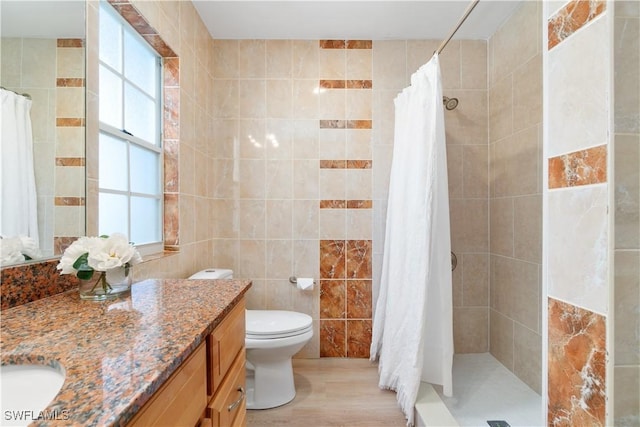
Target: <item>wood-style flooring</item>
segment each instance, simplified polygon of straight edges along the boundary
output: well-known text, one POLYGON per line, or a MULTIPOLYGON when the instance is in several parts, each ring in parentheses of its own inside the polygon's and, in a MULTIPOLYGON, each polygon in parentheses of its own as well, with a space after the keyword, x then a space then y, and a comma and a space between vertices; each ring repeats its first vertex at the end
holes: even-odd
POLYGON ((395 392, 378 388, 378 367, 367 359, 321 358, 319 359, 294 359, 293 363, 296 388, 296 396, 292 402, 277 408, 262 410, 247 410, 247 427, 293 426, 298 427, 402 427, 406 425, 406 420, 397 403, 395 392))

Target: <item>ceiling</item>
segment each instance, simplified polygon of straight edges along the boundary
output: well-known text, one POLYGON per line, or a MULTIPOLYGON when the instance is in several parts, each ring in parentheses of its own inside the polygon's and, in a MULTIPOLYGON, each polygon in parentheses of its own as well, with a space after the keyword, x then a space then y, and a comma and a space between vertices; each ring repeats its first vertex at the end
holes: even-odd
MULTIPOLYGON (((222 39, 356 39, 379 40, 402 39, 443 39, 453 30, 469 4, 469 0, 415 1, 313 1, 309 0, 267 1, 233 1, 193 0, 194 4, 213 38, 222 39)), ((481 0, 455 36, 459 39, 488 39, 513 12, 521 1, 499 0, 481 0)))
POLYGON ((0 0, 0 28, 2 37, 49 38, 84 38, 85 30, 85 15, 84 10, 85 2, 77 0, 43 0, 39 1, 31 0, 0 0))
MULTIPOLYGON (((377 40, 404 39, 443 39, 451 32, 469 4, 470 0, 410 1, 338 1, 287 0, 283 1, 244 1, 193 0, 194 5, 212 36, 219 39, 356 39, 377 40)), ((0 0, 2 36, 23 37, 82 37, 84 33, 84 0, 51 1, 0 0)), ((456 39, 488 39, 513 12, 521 0, 481 0, 456 34, 456 39)))

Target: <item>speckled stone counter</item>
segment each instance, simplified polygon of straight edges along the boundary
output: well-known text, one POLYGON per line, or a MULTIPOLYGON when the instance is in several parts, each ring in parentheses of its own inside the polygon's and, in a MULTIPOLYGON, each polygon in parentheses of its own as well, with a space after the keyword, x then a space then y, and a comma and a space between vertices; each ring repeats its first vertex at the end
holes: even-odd
POLYGON ((251 285, 249 280, 157 280, 153 279, 135 283, 129 296, 111 301, 99 302, 80 301, 77 291, 71 291, 2 311, 0 331, 1 364, 31 363, 44 364, 63 370, 66 376, 63 387, 45 412, 59 414, 57 421, 36 420, 33 425, 116 426, 125 425, 238 302, 251 285))

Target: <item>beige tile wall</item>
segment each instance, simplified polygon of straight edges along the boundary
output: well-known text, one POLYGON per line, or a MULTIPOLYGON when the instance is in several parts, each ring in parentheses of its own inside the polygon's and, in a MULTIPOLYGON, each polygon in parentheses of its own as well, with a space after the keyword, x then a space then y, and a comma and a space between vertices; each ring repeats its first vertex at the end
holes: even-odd
POLYGON ((632 1, 616 1, 614 27, 614 67, 616 71, 614 81, 615 141, 615 229, 614 258, 615 329, 614 346, 614 421, 616 425, 640 425, 640 405, 637 398, 640 394, 640 344, 638 332, 640 328, 640 144, 640 47, 640 4, 632 1))
POLYGON ((541 368, 542 334, 540 322, 541 302, 542 170, 541 162, 542 112, 542 63, 540 25, 542 6, 537 2, 525 2, 490 39, 488 44, 489 106, 490 193, 489 197, 490 235, 490 352, 521 379, 537 392, 541 391, 541 368))

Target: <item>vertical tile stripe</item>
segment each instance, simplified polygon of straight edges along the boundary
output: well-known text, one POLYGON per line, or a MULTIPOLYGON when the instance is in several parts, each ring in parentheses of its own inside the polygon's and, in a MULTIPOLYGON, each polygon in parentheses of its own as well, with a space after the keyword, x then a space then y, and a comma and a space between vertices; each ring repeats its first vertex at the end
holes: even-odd
POLYGON ((80 48, 84 47, 84 40, 82 39, 57 39, 57 47, 66 48, 80 48))
POLYGON ((319 45, 321 49, 372 49, 372 40, 320 40, 319 45))
POLYGON ((55 162, 56 166, 79 167, 84 166, 85 164, 85 158, 81 158, 61 157, 56 157, 55 162))
POLYGON ((57 78, 56 81, 56 86, 59 87, 84 87, 85 83, 85 82, 84 78, 57 78))
POLYGON ((606 0, 573 0, 568 3, 548 20, 548 50, 550 50, 572 35, 578 30, 601 14, 606 8, 606 0))
POLYGON ((603 145, 555 157, 549 159, 548 168, 549 173, 548 180, 550 189, 561 188, 585 185, 603 183, 607 181, 607 145, 603 145))
POLYGON ((54 201, 55 206, 84 206, 85 204, 85 199, 82 197, 56 197, 55 196, 54 201))
POLYGON ((85 122, 84 118, 56 118, 56 126, 59 127, 83 127, 85 122))

